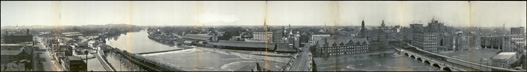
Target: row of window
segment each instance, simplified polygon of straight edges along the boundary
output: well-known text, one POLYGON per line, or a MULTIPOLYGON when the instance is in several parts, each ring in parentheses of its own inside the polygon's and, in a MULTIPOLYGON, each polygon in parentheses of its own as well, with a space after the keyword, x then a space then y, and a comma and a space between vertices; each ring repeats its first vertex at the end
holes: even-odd
POLYGON ((347 52, 333 53, 329 53, 330 56, 334 55, 338 55, 351 54, 360 53, 364 53, 368 51, 354 51, 352 52, 347 52))
POLYGON ((339 49, 331 50, 327 50, 325 51, 332 52, 347 52, 352 51, 365 50, 369 50, 366 48, 361 48, 359 49, 339 49))

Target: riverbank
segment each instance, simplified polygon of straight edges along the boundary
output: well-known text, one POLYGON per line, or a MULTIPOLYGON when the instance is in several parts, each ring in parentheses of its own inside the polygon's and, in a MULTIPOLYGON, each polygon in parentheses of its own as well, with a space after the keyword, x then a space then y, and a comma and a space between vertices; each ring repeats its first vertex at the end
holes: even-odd
POLYGON ((362 56, 344 55, 340 56, 322 57, 314 57, 315 62, 317 65, 317 70, 320 71, 440 71, 440 69, 432 67, 432 66, 426 64, 412 59, 398 54, 396 53, 392 53, 384 56, 362 56))

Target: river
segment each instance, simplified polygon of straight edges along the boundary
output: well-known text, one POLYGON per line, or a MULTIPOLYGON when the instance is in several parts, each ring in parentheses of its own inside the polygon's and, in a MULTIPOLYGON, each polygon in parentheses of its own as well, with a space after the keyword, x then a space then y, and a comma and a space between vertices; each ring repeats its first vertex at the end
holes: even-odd
MULTIPOLYGON (((263 66, 274 71, 277 71, 283 68, 288 60, 291 58, 287 57, 268 57, 260 55, 266 52, 256 51, 246 51, 232 50, 212 48, 200 47, 193 47, 193 48, 175 51, 141 55, 149 59, 173 65, 187 71, 247 71, 251 71, 250 68, 255 68, 246 66, 255 66, 256 62, 263 66)), ((131 32, 114 37, 108 38, 106 44, 133 53, 140 53, 157 51, 179 49, 183 49, 176 46, 170 46, 163 44, 157 42, 148 38, 147 30, 143 30, 138 32, 131 32)), ((267 53, 273 55, 278 55, 289 56, 289 54, 285 54, 267 53)))
POLYGON ((314 58, 316 62, 317 66, 317 69, 320 71, 373 71, 441 71, 440 69, 426 64, 424 63, 408 57, 406 56, 393 53, 385 56, 359 56, 355 57, 345 56, 337 56, 325 58, 321 57, 318 57, 314 58))
MULTIPOLYGON (((194 48, 176 51, 142 55, 147 58, 153 60, 171 64, 184 70, 191 71, 251 71, 243 68, 255 68, 253 67, 245 67, 248 66, 255 66, 256 63, 260 63, 260 65, 275 71, 282 69, 290 58, 286 57, 268 57, 256 54, 265 54, 265 52, 257 51, 247 51, 233 50, 199 47, 194 47, 194 48)), ((396 54, 393 54, 382 57, 348 57, 344 56, 324 58, 314 58, 317 63, 317 69, 323 71, 351 71, 415 71, 439 71, 440 69, 412 59, 407 57, 401 56, 396 54)), ((108 39, 107 44, 133 53, 138 53, 158 51, 164 50, 181 49, 176 46, 170 46, 159 43, 148 38, 147 30, 136 32, 132 32, 108 39)), ((287 54, 266 53, 273 55, 283 55, 287 56, 287 54)))

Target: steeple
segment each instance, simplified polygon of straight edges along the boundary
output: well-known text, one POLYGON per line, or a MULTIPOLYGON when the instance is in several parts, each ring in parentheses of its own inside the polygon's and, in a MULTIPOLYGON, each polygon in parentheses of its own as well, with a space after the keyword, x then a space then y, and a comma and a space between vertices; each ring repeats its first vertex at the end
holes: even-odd
POLYGON ((361 25, 362 26, 360 31, 360 35, 359 38, 365 38, 366 36, 366 34, 365 23, 363 19, 361 25))
POLYGON ((362 29, 361 30, 365 28, 365 24, 363 19, 361 24, 362 28, 361 26, 362 29))
POLYGON ((381 27, 385 27, 384 19, 383 21, 382 19, 381 27))

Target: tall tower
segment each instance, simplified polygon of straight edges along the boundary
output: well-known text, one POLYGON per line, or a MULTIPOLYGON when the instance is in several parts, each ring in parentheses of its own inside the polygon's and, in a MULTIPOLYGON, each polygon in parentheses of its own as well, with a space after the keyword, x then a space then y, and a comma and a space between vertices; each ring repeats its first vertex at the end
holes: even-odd
POLYGON ((364 20, 362 20, 360 34, 360 38, 365 38, 366 36, 366 34, 365 31, 366 33, 365 26, 364 20))
POLYGON ((385 27, 385 24, 383 19, 381 26, 381 27, 385 27))

